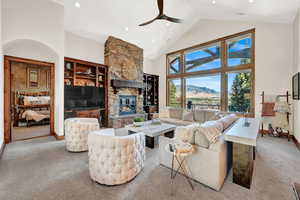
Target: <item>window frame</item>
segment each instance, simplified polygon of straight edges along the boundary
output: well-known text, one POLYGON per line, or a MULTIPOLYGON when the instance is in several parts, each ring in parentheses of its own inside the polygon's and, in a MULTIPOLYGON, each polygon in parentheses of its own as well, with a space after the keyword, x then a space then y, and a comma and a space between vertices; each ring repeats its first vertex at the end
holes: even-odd
POLYGON ((227 77, 227 73, 233 72, 246 71, 250 71, 251 75, 251 101, 250 116, 254 116, 255 110, 255 54, 255 29, 251 29, 246 31, 245 31, 231 35, 207 42, 190 47, 179 50, 166 54, 166 83, 167 87, 166 100, 167 106, 169 106, 169 87, 168 83, 170 79, 181 79, 181 99, 182 97, 181 107, 185 107, 187 102, 186 101, 186 94, 185 90, 186 86, 186 78, 194 76, 207 76, 220 73, 221 75, 221 111, 228 111, 228 101, 227 103, 228 95, 228 87, 227 89, 228 82, 227 77), (215 44, 220 44, 221 58, 221 67, 216 69, 202 70, 194 72, 186 72, 185 59, 185 53, 200 50, 207 47, 217 45, 215 44), (251 37, 251 63, 234 66, 228 66, 227 63, 227 42, 239 38, 247 37, 247 35, 251 37), (180 72, 176 74, 169 74, 169 56, 180 56, 180 72))
MULTIPOLYGON (((202 71, 200 72, 205 71, 209 71, 207 70, 200 70, 193 72, 187 72, 186 69, 187 68, 186 65, 186 54, 198 51, 204 51, 202 50, 207 49, 211 47, 215 47, 219 46, 220 48, 220 66, 218 68, 214 68, 216 69, 220 69, 222 66, 222 46, 221 42, 215 42, 217 43, 212 43, 207 45, 199 46, 201 47, 189 49, 184 51, 183 56, 183 63, 182 61, 183 65, 182 66, 184 74, 185 73, 196 73, 202 71)), ((209 69, 209 70, 213 70, 213 69, 209 69)))

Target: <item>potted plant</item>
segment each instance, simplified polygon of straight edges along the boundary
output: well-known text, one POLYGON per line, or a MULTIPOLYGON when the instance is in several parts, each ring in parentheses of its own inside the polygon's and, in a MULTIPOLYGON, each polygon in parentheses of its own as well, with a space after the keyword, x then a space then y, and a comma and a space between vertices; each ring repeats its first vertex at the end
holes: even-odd
POLYGON ((138 126, 143 126, 144 124, 145 119, 142 117, 137 117, 133 119, 134 123, 135 126, 140 127, 138 126))

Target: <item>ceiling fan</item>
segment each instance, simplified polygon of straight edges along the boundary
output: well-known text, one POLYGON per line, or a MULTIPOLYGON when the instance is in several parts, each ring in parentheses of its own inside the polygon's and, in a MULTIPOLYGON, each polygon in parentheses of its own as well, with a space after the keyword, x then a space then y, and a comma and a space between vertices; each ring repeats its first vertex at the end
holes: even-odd
POLYGON ((182 21, 183 20, 171 17, 168 16, 163 13, 164 7, 164 0, 157 0, 157 2, 159 10, 159 15, 155 18, 154 19, 139 25, 140 26, 144 26, 150 24, 156 20, 165 20, 175 23, 181 23, 182 21))

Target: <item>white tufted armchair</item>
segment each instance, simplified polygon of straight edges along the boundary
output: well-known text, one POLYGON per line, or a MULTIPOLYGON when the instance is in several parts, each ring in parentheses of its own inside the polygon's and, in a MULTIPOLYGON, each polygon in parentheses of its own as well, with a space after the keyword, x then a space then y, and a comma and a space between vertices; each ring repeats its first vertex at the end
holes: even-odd
POLYGON ((88 149, 87 143, 88 135, 91 131, 97 130, 100 129, 98 119, 94 118, 70 118, 65 120, 65 133, 66 149, 69 151, 74 152, 78 152, 87 151, 88 149))
MULTIPOLYGON (((144 166, 145 156, 145 137, 143 133, 138 133, 130 135, 124 136, 115 136, 114 133, 108 135, 106 130, 104 129, 105 134, 101 134, 101 131, 95 131, 88 135, 89 161, 89 167, 90 175, 91 179, 101 184, 108 185, 117 185, 125 183, 131 180, 137 176, 144 166)), ((112 132, 111 128, 109 131, 112 132)))

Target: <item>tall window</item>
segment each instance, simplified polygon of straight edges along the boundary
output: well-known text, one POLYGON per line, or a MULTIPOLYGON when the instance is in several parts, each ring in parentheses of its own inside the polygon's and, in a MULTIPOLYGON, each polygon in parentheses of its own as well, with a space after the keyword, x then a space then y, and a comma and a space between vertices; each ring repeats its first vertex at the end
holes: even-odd
POLYGON ((169 101, 169 105, 172 107, 181 107, 182 105, 182 99, 181 88, 182 84, 181 83, 181 79, 171 79, 168 81, 169 101))
POLYGON ((191 102, 195 109, 207 108, 216 109, 220 109, 220 105, 221 101, 220 97, 221 85, 221 75, 219 74, 214 74, 209 76, 191 77, 186 78, 186 99, 187 103, 191 102))
POLYGON ((254 49, 255 29, 247 31, 222 38, 209 42, 167 54, 167 81, 168 85, 167 100, 168 106, 177 107, 185 107, 190 104, 197 109, 216 109, 224 111, 239 112, 247 112, 254 113, 254 100, 253 96, 254 86, 254 72, 255 66, 254 49))

